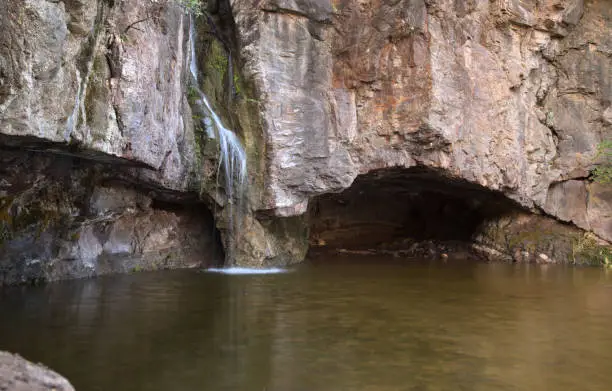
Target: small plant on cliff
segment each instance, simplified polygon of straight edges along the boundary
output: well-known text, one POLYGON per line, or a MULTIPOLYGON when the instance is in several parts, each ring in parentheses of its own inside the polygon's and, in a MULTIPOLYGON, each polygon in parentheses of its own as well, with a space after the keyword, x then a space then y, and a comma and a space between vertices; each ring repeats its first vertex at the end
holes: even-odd
POLYGON ((597 166, 592 172, 592 177, 595 182, 601 183, 608 184, 612 183, 612 140, 606 140, 598 145, 598 152, 596 158, 601 161, 597 166))
POLYGON ((203 0, 177 0, 178 3, 188 12, 194 15, 195 16, 200 16, 203 14, 202 1, 203 0))

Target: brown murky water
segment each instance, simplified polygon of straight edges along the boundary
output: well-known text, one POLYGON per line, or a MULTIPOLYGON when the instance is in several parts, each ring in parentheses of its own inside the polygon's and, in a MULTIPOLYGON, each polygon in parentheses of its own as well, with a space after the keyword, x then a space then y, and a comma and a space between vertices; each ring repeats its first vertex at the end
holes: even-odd
POLYGON ((250 390, 255 391, 526 390, 576 391, 612 389, 612 273, 598 269, 549 266, 420 263, 349 257, 302 265, 285 274, 257 275, 230 275, 188 272, 147 273, 3 291, 0 297, 0 349, 18 352, 31 360, 43 362, 68 377, 79 391, 96 390, 250 390))

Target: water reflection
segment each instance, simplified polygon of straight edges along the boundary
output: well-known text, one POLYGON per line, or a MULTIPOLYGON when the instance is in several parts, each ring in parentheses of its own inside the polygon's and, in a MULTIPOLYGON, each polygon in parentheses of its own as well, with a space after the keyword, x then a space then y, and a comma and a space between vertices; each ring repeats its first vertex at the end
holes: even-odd
POLYGON ((598 269, 579 269, 553 266, 407 263, 386 260, 345 258, 307 264, 291 273, 264 275, 231 275, 183 272, 141 274, 5 291, 0 298, 0 349, 16 351, 31 359, 45 363, 67 376, 79 390, 265 390, 269 391, 408 390, 609 390, 612 374, 607 370, 612 356, 612 275, 598 269))

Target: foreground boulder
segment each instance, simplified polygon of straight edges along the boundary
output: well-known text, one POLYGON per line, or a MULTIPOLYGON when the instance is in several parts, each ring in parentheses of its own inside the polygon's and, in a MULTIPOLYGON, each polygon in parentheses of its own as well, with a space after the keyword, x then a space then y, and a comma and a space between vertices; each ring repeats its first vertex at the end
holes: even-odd
POLYGON ((53 371, 39 364, 34 364, 17 355, 15 355, 5 352, 0 352, 0 390, 21 391, 41 391, 45 390, 64 391, 74 390, 73 386, 65 378, 53 371))

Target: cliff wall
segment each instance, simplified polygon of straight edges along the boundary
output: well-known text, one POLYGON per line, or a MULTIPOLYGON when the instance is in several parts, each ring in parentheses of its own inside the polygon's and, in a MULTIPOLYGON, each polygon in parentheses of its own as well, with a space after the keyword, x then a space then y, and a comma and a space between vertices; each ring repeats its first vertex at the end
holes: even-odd
POLYGON ((383 0, 372 1, 232 0, 232 5, 245 65, 245 75, 254 79, 261 102, 268 154, 266 198, 262 207, 282 216, 303 214, 312 196, 347 189, 358 175, 382 168, 424 166, 442 170, 449 175, 504 194, 528 210, 541 212, 595 233, 603 239, 612 240, 612 195, 610 187, 588 181, 599 143, 612 137, 612 3, 608 0, 517 1, 383 0))
MULTIPOLYGON (((394 189, 397 176, 409 187, 435 189, 436 206, 448 204, 443 194, 453 195, 453 204, 477 208, 488 228, 504 216, 487 213, 469 198, 500 201, 521 214, 539 214, 583 232, 592 232, 598 240, 612 241, 612 188, 591 179, 598 143, 612 139, 612 0, 549 0, 545 1, 485 0, 209 0, 196 20, 196 37, 191 37, 189 11, 174 0, 1 0, 0 26, 5 33, 0 39, 0 283, 47 280, 162 267, 191 267, 219 262, 222 247, 233 249, 231 262, 256 266, 299 262, 305 257, 312 228, 322 221, 312 221, 312 211, 320 196, 347 191, 348 198, 362 194, 349 188, 361 177, 369 188, 392 186, 372 199, 382 200, 371 212, 384 209, 382 194, 400 195, 411 189, 394 189), (242 140, 248 157, 249 182, 245 212, 238 217, 239 232, 228 229, 231 218, 223 178, 219 178, 219 145, 206 134, 205 121, 195 111, 190 66, 193 55, 201 74, 200 85, 223 120, 242 140), (462 185, 439 188, 446 182, 462 185), (194 38, 196 53, 189 51, 194 38)), ((416 196, 420 206, 428 197, 416 196)), ((331 211, 333 218, 347 213, 331 211)))

